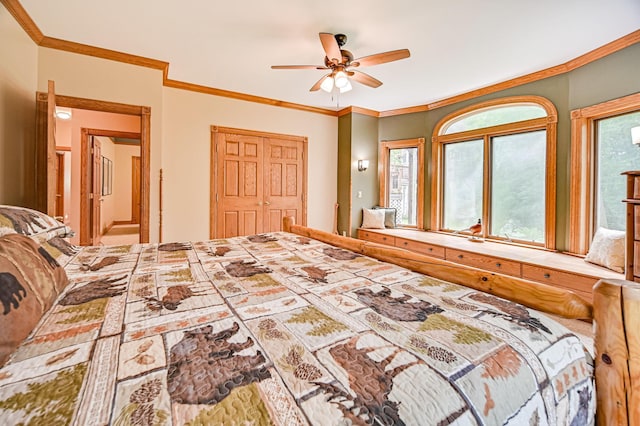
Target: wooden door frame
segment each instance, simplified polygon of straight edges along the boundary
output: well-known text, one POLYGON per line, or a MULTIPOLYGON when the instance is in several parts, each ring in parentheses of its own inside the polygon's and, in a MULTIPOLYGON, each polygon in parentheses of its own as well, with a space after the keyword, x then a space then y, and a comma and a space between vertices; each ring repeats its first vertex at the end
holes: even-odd
MULTIPOLYGON (((151 129, 150 124, 151 112, 151 108, 147 106, 139 106, 85 98, 80 98, 61 95, 56 95, 55 100, 55 105, 63 107, 138 116, 140 117, 140 139, 141 173, 141 186, 140 191, 141 197, 140 220, 140 243, 149 242, 150 219, 150 147, 151 143, 150 134, 151 129)), ((41 99, 42 96, 47 97, 47 93, 38 92, 37 99, 41 99)))
MULTIPOLYGON (((88 172, 91 161, 91 154, 89 148, 89 141, 91 136, 117 137, 142 140, 142 133, 119 131, 101 129, 81 128, 81 135, 80 154, 81 162, 80 185, 80 224, 79 235, 80 245, 86 245, 90 243, 91 228, 90 227, 90 190, 92 183, 88 172)), ((148 197, 148 192, 144 196, 141 191, 140 238, 140 242, 148 242, 148 209, 147 212, 147 241, 142 240, 142 203, 143 198, 148 197)), ((142 171, 141 178, 141 189, 143 188, 142 177, 145 171, 142 171)), ((141 148, 141 164, 142 162, 142 146, 141 148)))
POLYGON ((308 138, 304 136, 299 136, 250 130, 212 125, 211 128, 210 157, 210 196, 209 225, 209 237, 214 240, 217 227, 218 206, 217 181, 218 170, 217 163, 217 135, 221 133, 229 133, 247 136, 282 139, 287 140, 298 141, 303 143, 303 186, 302 209, 302 225, 307 226, 308 179, 308 138))
POLYGON ((131 191, 132 189, 131 200, 132 203, 131 208, 131 224, 140 224, 140 211, 135 212, 134 205, 134 201, 139 201, 141 196, 140 192, 139 184, 137 188, 134 184, 134 177, 137 171, 140 176, 141 172, 141 167, 139 166, 136 171, 136 162, 140 165, 141 159, 140 155, 136 156, 131 156, 132 174, 132 180, 131 191), (134 200, 134 194, 137 194, 137 200, 134 200), (135 220, 137 217, 137 221, 135 220), (136 216, 133 215, 136 214, 136 216))
POLYGON ((36 114, 35 179, 34 183, 35 187, 35 208, 51 216, 55 216, 56 184, 56 161, 55 152, 56 148, 55 135, 55 108, 57 104, 56 100, 55 87, 54 81, 48 80, 47 92, 36 92, 36 114))

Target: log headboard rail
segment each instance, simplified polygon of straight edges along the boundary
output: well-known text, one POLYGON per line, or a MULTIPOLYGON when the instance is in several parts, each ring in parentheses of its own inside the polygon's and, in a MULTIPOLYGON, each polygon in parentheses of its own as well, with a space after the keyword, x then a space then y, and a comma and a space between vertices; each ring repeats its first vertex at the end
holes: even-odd
POLYGON ((402 249, 342 236, 298 225, 292 217, 284 217, 283 222, 283 231, 311 238, 409 269, 413 271, 502 297, 540 311, 572 319, 593 320, 595 332, 594 336, 595 370, 597 409, 597 425, 640 425, 640 285, 631 281, 608 279, 599 280, 593 290, 594 301, 592 305, 571 291, 518 278, 490 272, 430 257, 402 249))

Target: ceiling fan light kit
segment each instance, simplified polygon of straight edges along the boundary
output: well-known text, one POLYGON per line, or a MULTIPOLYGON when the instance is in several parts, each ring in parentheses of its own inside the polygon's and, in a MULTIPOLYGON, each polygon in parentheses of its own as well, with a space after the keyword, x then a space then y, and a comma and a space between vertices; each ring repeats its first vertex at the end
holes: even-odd
POLYGON ((409 49, 402 49, 380 53, 363 57, 355 60, 353 54, 347 50, 341 48, 346 44, 347 38, 344 34, 319 33, 321 43, 325 52, 324 66, 308 65, 273 65, 271 69, 311 69, 330 70, 330 73, 325 75, 312 86, 310 92, 321 90, 330 93, 335 89, 342 93, 352 90, 350 78, 359 83, 374 88, 379 87, 382 82, 367 74, 359 71, 348 69, 357 67, 370 66, 399 60, 410 57, 409 49))

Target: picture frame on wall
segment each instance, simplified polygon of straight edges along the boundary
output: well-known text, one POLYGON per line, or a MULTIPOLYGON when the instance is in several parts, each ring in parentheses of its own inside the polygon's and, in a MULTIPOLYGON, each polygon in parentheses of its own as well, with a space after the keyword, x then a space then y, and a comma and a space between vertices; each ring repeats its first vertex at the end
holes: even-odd
POLYGON ((102 194, 103 196, 107 195, 111 195, 112 191, 112 161, 103 155, 102 160, 102 194))

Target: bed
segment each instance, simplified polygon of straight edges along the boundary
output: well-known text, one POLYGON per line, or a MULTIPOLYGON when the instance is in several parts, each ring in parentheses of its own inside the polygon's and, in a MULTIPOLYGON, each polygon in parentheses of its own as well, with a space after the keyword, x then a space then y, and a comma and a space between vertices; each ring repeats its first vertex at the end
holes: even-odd
MULTIPOLYGON (((370 424, 593 425, 597 406, 593 359, 578 337, 545 314, 497 296, 509 282, 506 278, 456 266, 458 280, 474 281, 474 286, 489 286, 489 294, 442 277, 452 265, 427 263, 419 256, 297 226, 286 218, 284 231, 222 240, 117 246, 74 247, 66 241, 70 231, 40 214, 21 215, 22 229, 17 229, 4 210, 4 224, 18 231, 0 237, 0 265, 5 274, 14 275, 17 280, 0 279, 0 294, 5 312, 0 318, 1 362, 7 362, 0 370, 0 424, 106 424, 121 425, 306 424, 331 425, 370 424), (376 259, 387 256, 406 264, 402 266, 376 259), (427 267, 435 271, 431 276, 414 271, 427 267)), ((590 305, 543 288, 540 298, 550 297, 566 316, 590 316, 590 305)), ((616 354, 610 355, 606 366, 618 367, 616 354)))

